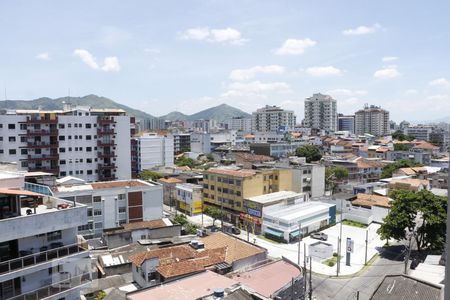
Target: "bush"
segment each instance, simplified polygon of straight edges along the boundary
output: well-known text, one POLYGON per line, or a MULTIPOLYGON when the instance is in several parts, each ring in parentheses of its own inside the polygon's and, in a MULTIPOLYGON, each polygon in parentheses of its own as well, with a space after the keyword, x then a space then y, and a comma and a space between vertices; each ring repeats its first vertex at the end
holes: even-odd
POLYGON ((338 255, 335 251, 333 254, 333 257, 337 257, 338 255))
POLYGON ((333 267, 335 264, 335 262, 333 261, 328 261, 327 265, 330 267, 333 267))

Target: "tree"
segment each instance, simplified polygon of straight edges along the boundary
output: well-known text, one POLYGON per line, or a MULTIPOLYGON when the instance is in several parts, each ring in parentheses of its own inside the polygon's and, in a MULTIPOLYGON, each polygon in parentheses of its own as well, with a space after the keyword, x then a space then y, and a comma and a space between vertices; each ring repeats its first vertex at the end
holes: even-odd
POLYGON ((179 224, 183 226, 187 224, 188 224, 188 222, 187 217, 183 214, 177 214, 174 218, 174 222, 179 224))
POLYGON ((211 206, 206 206, 208 207, 205 207, 203 212, 207 215, 208 215, 213 218, 213 226, 215 226, 215 221, 220 218, 222 217, 222 212, 219 208, 211 206))
POLYGON ((411 147, 411 145, 399 143, 395 143, 394 146, 394 151, 409 151, 409 150, 411 147))
POLYGON ((160 173, 148 170, 144 170, 139 174, 139 178, 141 178, 143 180, 150 180, 154 181, 163 177, 160 173))
POLYGON ((400 160, 385 166, 382 171, 381 178, 391 178, 394 172, 399 169, 401 168, 410 167, 418 167, 423 165, 414 161, 408 160, 400 160))
POLYGON ((214 162, 214 156, 210 153, 206 155, 207 160, 210 162, 214 162))
POLYGON ((330 166, 332 167, 327 167, 325 170, 325 182, 328 189, 334 192, 338 182, 340 182, 345 179, 347 179, 349 174, 347 169, 343 167, 339 166, 330 166))
POLYGON ((414 136, 406 135, 400 130, 398 130, 392 134, 392 138, 401 141, 412 141, 416 138, 414 136))
POLYGON ((178 158, 175 163, 178 166, 187 166, 191 168, 195 167, 196 165, 196 161, 191 158, 184 156, 182 156, 178 158))
POLYGON ((387 240, 392 239, 399 241, 408 238, 408 234, 414 233, 412 237, 415 239, 418 251, 423 249, 436 250, 442 250, 445 245, 446 224, 447 212, 447 201, 446 197, 437 196, 426 190, 423 190, 418 192, 402 190, 394 190, 389 195, 394 201, 388 215, 384 218, 383 223, 377 232, 382 238, 387 240))
POLYGON ((313 161, 319 161, 322 157, 319 146, 314 145, 304 145, 296 149, 296 156, 301 157, 305 157, 307 162, 309 163, 313 161))

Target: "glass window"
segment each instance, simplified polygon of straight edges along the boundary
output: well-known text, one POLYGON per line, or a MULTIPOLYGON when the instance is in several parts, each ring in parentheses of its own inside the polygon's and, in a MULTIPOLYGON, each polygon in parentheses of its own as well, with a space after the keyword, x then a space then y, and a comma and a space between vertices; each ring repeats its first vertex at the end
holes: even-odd
POLYGON ((56 231, 47 233, 47 241, 51 241, 58 240, 62 238, 62 234, 60 230, 56 231))

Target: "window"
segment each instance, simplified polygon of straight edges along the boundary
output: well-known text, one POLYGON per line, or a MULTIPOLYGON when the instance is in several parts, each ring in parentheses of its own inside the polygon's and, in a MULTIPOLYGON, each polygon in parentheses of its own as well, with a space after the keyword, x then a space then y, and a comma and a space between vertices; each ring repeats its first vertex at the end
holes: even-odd
MULTIPOLYGON (((27 130, 27 125, 25 124, 20 124, 20 129, 23 130, 27 130)), ((40 129, 39 127, 38 129, 40 129)))
POLYGON ((119 207, 118 211, 120 212, 118 213, 126 213, 127 208, 125 207, 119 207))
POLYGON ((101 202, 101 197, 99 196, 94 196, 93 198, 93 202, 101 202))
POLYGON ((213 185, 211 185, 210 188, 211 190, 215 190, 215 186, 213 185))
POLYGON ((100 209, 94 209, 94 216, 101 216, 102 214, 102 210, 100 209))
MULTIPOLYGON (((15 129, 15 124, 8 124, 8 129, 15 129)), ((24 123, 24 125, 25 125, 25 124, 24 123)))
POLYGON ((59 136, 59 140, 62 141, 66 140, 65 139, 65 136, 59 136))
POLYGON ((72 151, 72 147, 69 147, 68 150, 70 153, 72 151))
POLYGON ((79 139, 81 140, 82 139, 82 135, 79 135, 78 138, 79 139))
POLYGON ((9 154, 11 155, 15 155, 16 153, 16 149, 9 149, 9 154))
POLYGON ((119 194, 118 196, 118 200, 125 200, 126 199, 126 195, 124 194, 119 194))
MULTIPOLYGON (((82 123, 79 123, 78 126, 80 128, 82 128, 82 123)), ((81 114, 80 113, 80 115, 81 115, 81 114)))
POLYGON ((65 151, 66 153, 65 148, 59 148, 59 152, 61 153, 65 153, 65 151))
POLYGON ((91 158, 87 158, 86 161, 86 163, 92 163, 92 159, 91 158))
POLYGON ((72 136, 70 134, 68 137, 68 140, 71 140, 72 138, 72 136))
POLYGON ((240 191, 236 191, 236 196, 241 196, 241 192, 240 191))
POLYGON ((228 188, 223 188, 222 192, 224 193, 228 193, 228 188))
POLYGON ((58 124, 58 128, 60 129, 64 129, 65 128, 65 124, 58 124))
POLYGON ((16 137, 12 136, 11 136, 8 138, 9 142, 15 142, 16 141, 16 137))
MULTIPOLYGON (((22 161, 21 163, 21 167, 26 168, 28 167, 28 162, 26 161, 22 161)), ((3 153, 3 149, 2 150, 1 148, 0 153, 3 153)))
POLYGON ((78 126, 77 122, 76 124, 75 122, 74 127, 77 128, 78 126))
POLYGON ((60 172, 60 176, 62 177, 66 176, 67 173, 65 171, 61 171, 63 172, 60 172))
POLYGON ((3 137, 0 137, 0 141, 3 141, 3 137))
POLYGON ((95 229, 102 229, 103 227, 103 226, 102 222, 97 222, 96 224, 95 222, 95 226, 94 224, 95 229))
POLYGON ((0 123, 0 129, 3 128, 3 124, 0 123))
POLYGON ((78 136, 76 135, 75 134, 74 139, 78 139, 78 136))
POLYGON ((235 185, 240 186, 241 186, 241 180, 236 180, 235 183, 235 185))
POLYGON ((85 128, 91 128, 91 124, 85 124, 85 128))
POLYGON ((21 149, 21 155, 27 155, 28 154, 28 150, 26 149, 21 149))
POLYGON ((55 231, 47 233, 47 241, 51 241, 60 240, 62 238, 62 234, 60 230, 56 231, 55 231))
POLYGON ((66 164, 66 160, 60 160, 59 164, 60 162, 60 165, 65 165, 66 164))
POLYGON ((69 128, 71 128, 71 124, 69 122, 68 127, 69 128))
POLYGON ((93 215, 93 209, 92 208, 88 208, 87 212, 87 216, 90 217, 94 216, 93 215))
POLYGON ((222 182, 222 178, 221 177, 217 177, 217 181, 220 182, 222 182))
POLYGON ((83 151, 83 147, 79 147, 79 151, 83 151))
POLYGON ((84 139, 88 140, 92 140, 92 136, 90 135, 86 135, 86 138, 84 139))
POLYGON ((27 141, 27 137, 23 136, 20 137, 20 142, 22 143, 26 143, 27 141))
POLYGON ((92 175, 92 170, 87 170, 87 175, 92 175))

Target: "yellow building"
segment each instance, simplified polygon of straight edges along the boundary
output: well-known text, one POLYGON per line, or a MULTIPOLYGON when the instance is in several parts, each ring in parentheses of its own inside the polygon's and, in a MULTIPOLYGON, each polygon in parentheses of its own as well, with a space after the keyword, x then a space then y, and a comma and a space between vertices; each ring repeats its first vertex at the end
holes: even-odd
POLYGON ((194 215, 198 214, 202 212, 202 186, 188 183, 183 183, 181 184, 176 184, 175 188, 176 200, 177 201, 176 205, 177 209, 189 215, 194 215))
POLYGON ((292 169, 277 169, 255 170, 245 169, 239 170, 217 169, 210 169, 204 173, 203 192, 203 200, 205 204, 220 207, 223 205, 225 215, 224 220, 237 225, 241 225, 246 214, 243 203, 245 198, 281 191, 288 191, 292 190, 292 169))

